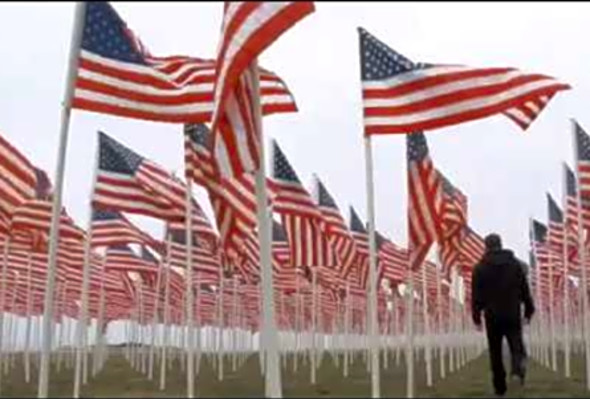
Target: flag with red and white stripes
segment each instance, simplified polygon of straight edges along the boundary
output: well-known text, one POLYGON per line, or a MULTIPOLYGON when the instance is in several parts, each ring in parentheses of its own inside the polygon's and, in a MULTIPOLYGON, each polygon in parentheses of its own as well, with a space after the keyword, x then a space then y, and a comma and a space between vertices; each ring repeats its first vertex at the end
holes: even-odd
MULTIPOLYGON (((216 61, 186 56, 157 57, 150 54, 146 47, 132 31, 108 2, 86 2, 81 45, 73 102, 73 108, 138 119, 178 123, 209 121, 212 117, 216 66, 216 61)), ((260 92, 263 114, 296 111, 294 99, 281 79, 271 72, 260 69, 260 92)))
POLYGON ((34 198, 37 181, 36 169, 28 159, 15 147, 0 135, 0 231, 7 232, 9 228, 10 218, 18 206, 23 204, 25 200, 34 198))
POLYGON ((324 224, 323 216, 318 207, 300 181, 296 173, 283 152, 275 141, 273 141, 272 162, 272 176, 274 189, 273 210, 281 216, 282 223, 287 233, 291 254, 291 260, 294 267, 304 266, 315 267, 336 267, 335 257, 331 246, 323 230, 324 224))
POLYGON ((119 244, 139 244, 148 245, 162 253, 164 248, 162 243, 156 240, 147 233, 142 231, 130 221, 121 213, 117 211, 109 211, 93 209, 91 227, 92 231, 91 238, 92 247, 107 247, 119 244))
POLYGON ((365 134, 408 134, 414 131, 440 128, 503 113, 525 131, 558 91, 569 89, 570 86, 546 75, 522 72, 514 68, 476 68, 459 65, 437 65, 413 62, 389 47, 362 28, 359 28, 361 72, 365 134))
POLYGON ((260 161, 260 133, 255 121, 260 111, 255 106, 261 93, 255 92, 257 72, 251 68, 252 64, 263 51, 296 23, 314 10, 313 2, 225 2, 222 27, 217 54, 214 95, 214 108, 212 121, 213 141, 213 154, 223 175, 230 176, 239 176, 246 172, 251 172, 257 169, 260 161))
POLYGON ((354 266, 356 255, 356 248, 354 239, 344 220, 334 199, 320 180, 316 175, 315 179, 317 190, 317 206, 323 216, 324 224, 324 230, 332 247, 338 262, 341 276, 347 276, 354 266))
POLYGON ((408 188, 408 206, 409 244, 410 258, 410 268, 414 270, 420 267, 433 243, 439 241, 442 236, 442 224, 440 220, 440 213, 442 196, 441 179, 430 158, 426 139, 423 133, 415 132, 407 136, 408 188))

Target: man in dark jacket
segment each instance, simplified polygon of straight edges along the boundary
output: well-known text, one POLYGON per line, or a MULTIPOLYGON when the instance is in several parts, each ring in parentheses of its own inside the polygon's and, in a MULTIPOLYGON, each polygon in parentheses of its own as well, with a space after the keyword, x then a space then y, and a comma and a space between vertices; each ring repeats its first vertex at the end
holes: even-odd
POLYGON ((506 377, 502 356, 502 341, 506 336, 511 354, 511 375, 519 378, 521 385, 524 384, 526 355, 523 341, 521 315, 521 302, 525 308, 524 315, 527 325, 535 310, 522 262, 516 259, 512 251, 503 249, 500 236, 496 234, 490 234, 485 239, 486 252, 480 262, 473 270, 472 287, 472 318, 476 326, 481 329, 481 317, 483 312, 485 318, 487 338, 495 392, 498 396, 503 396, 507 390, 506 377))

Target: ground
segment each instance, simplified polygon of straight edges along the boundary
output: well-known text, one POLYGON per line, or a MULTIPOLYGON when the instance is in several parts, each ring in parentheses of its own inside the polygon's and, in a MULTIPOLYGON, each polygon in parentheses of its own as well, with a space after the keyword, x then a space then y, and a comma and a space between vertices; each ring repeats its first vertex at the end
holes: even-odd
MULTIPOLYGON (((156 367, 155 380, 151 382, 143 375, 132 369, 126 359, 120 353, 111 356, 103 370, 82 389, 82 397, 185 397, 186 376, 177 362, 169 370, 166 390, 158 390, 159 367, 156 367)), ((283 369, 282 378, 285 397, 370 397, 370 379, 363 358, 360 354, 355 359, 348 378, 343 377, 342 368, 337 368, 331 356, 324 356, 315 386, 310 384, 309 364, 300 362, 298 372, 292 372, 292 363, 283 369)), ((420 359, 416 364, 416 397, 490 397, 491 392, 487 354, 483 354, 458 371, 449 374, 443 381, 439 377, 438 359, 434 361, 434 387, 426 388, 424 363, 420 359)), ((195 384, 197 397, 260 397, 264 391, 258 356, 251 356, 235 373, 231 372, 231 362, 228 358, 224 364, 226 372, 224 381, 220 382, 209 358, 205 359, 195 384)), ((572 368, 574 377, 566 380, 561 374, 551 371, 534 362, 529 364, 529 375, 523 397, 590 397, 584 387, 584 374, 583 358, 574 355, 572 368)), ((389 361, 389 367, 381 371, 382 397, 405 397, 406 377, 403 356, 397 366, 394 356, 389 361)), ((36 397, 36 373, 32 374, 34 383, 25 385, 22 364, 18 363, 11 373, 3 377, 1 397, 36 397)), ((51 374, 50 397, 72 397, 72 369, 63 369, 60 373, 51 374)))

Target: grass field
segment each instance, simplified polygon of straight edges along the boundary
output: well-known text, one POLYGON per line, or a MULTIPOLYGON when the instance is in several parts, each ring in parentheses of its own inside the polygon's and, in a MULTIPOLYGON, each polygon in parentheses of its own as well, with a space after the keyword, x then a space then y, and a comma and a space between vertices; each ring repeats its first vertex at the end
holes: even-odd
MULTIPOLYGON (((186 375, 176 362, 168 372, 168 382, 165 391, 158 390, 158 368, 156 368, 155 381, 150 381, 143 375, 133 370, 123 356, 117 354, 110 357, 103 370, 82 389, 82 397, 185 397, 186 375)), ((300 363, 298 372, 294 374, 290 364, 282 373, 284 397, 370 397, 370 379, 362 356, 356 357, 348 378, 343 377, 341 368, 336 368, 330 355, 325 355, 317 376, 317 385, 311 385, 308 363, 300 363)), ((416 397, 490 397, 492 392, 490 383, 487 353, 442 380, 439 377, 438 360, 434 362, 435 387, 426 388, 424 365, 420 360, 416 364, 416 397)), ((216 372, 208 360, 203 358, 201 370, 196 382, 196 392, 199 397, 259 397, 264 393, 263 380, 260 374, 258 356, 251 356, 241 368, 232 374, 229 358, 225 364, 226 375, 224 381, 218 381, 216 372)), ((573 379, 568 379, 531 361, 526 389, 521 397, 589 397, 583 386, 583 359, 573 357, 573 379)), ((403 357, 397 367, 392 357, 388 369, 381 370, 382 397, 405 397, 406 376, 403 357)), ((25 384, 22 365, 18 363, 16 368, 3 379, 1 397, 36 397, 36 374, 33 374, 33 384, 25 384)), ((51 375, 50 397, 71 397, 73 374, 72 369, 65 369, 60 373, 51 375)))

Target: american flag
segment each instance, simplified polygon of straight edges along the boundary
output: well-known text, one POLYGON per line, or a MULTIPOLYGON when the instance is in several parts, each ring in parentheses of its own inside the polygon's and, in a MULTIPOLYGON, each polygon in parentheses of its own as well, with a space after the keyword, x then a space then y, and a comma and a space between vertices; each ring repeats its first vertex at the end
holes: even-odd
POLYGON ((254 79, 257 79, 251 66, 260 54, 286 31, 302 18, 315 10, 312 2, 225 2, 223 21, 217 55, 214 95, 214 108, 212 120, 213 142, 213 154, 218 163, 220 172, 227 176, 239 176, 246 172, 254 171, 258 167, 260 155, 260 133, 254 119, 261 110, 255 109, 256 99, 261 94, 254 92, 254 79))
MULTIPOLYGON (((99 156, 97 176, 93 199, 93 206, 98 209, 119 211, 150 216, 172 222, 184 223, 185 217, 186 185, 177 178, 153 162, 141 156, 104 133, 99 131, 99 156)), ((193 200, 193 226, 199 237, 204 236, 216 241, 216 234, 198 204, 193 200)))
POLYGON ((150 245, 159 252, 163 252, 163 243, 159 242, 148 234, 142 231, 132 223, 121 213, 117 211, 109 211, 93 209, 91 226, 92 232, 91 236, 92 247, 109 246, 120 244, 132 244, 130 243, 150 245))
POLYGON ((424 63, 415 63, 393 50, 362 28, 359 28, 361 73, 363 98, 365 134, 407 134, 415 131, 435 129, 502 113, 511 119, 524 130, 532 123, 557 91, 569 89, 569 85, 561 83, 548 76, 537 74, 525 73, 513 68, 475 68, 459 65, 435 65, 424 63))
POLYGON ((6 223, 14 212, 16 207, 20 205, 27 199, 34 198, 37 181, 36 169, 26 157, 0 134, 0 193, 0 214, 6 223))
MULTIPOLYGON (((355 242, 356 252, 356 257, 355 262, 358 282, 361 288, 366 288, 367 286, 369 270, 369 236, 365 226, 352 206, 350 206, 350 231, 355 242)), ((344 277, 348 277, 346 274, 344 277)))
MULTIPOLYGON (((207 189, 214 213, 222 245, 227 255, 240 267, 248 267, 259 263, 246 262, 249 255, 242 252, 251 246, 253 241, 257 241, 256 237, 250 237, 257 226, 255 183, 252 175, 246 174, 233 178, 226 178, 215 173, 214 160, 211 155, 210 148, 211 133, 205 124, 185 125, 185 159, 187 179, 191 179, 207 189)), ((272 181, 267 178, 267 189, 269 193, 269 203, 273 197, 273 188, 272 181)), ((255 273, 258 269, 256 265, 250 272, 255 273)))
POLYGON ((423 133, 417 132, 407 136, 408 187, 409 200, 408 205, 410 268, 414 270, 420 267, 433 243, 440 240, 442 235, 440 218, 441 200, 441 182, 439 174, 434 167, 429 155, 426 139, 423 133))
MULTIPOLYGON (((218 273, 221 266, 221 261, 219 253, 213 252, 199 244, 198 237, 195 237, 193 232, 192 255, 192 265, 194 270, 212 273, 218 273)), ((186 229, 173 228, 171 226, 168 231, 171 240, 170 249, 171 249, 169 262, 173 266, 182 268, 186 268, 187 255, 186 236, 186 229)))
MULTIPOLYGON (((579 243, 578 230, 578 213, 580 208, 578 207, 577 188, 576 178, 574 172, 570 169, 568 165, 564 163, 563 165, 564 169, 566 190, 565 216, 565 220, 567 231, 568 249, 570 261, 573 261, 576 257, 579 243)), ((582 215, 581 214, 583 228, 587 229, 590 228, 590 207, 587 200, 583 200, 582 215)))
POLYGON ((549 250, 547 244, 547 237, 548 231, 547 226, 536 220, 532 221, 530 236, 531 234, 531 242, 532 248, 537 264, 539 265, 544 263, 545 265, 549 260, 549 250))
POLYGON ((464 268, 473 268, 482 258, 485 252, 485 244, 483 238, 469 226, 466 226, 462 237, 459 261, 463 269, 464 268))
POLYGON ((336 266, 334 254, 327 238, 323 230, 323 217, 317 206, 307 191, 302 185, 296 173, 277 143, 273 141, 272 172, 274 190, 273 211, 281 215, 282 223, 287 233, 290 248, 292 252, 291 259, 294 267, 307 266, 331 267, 336 266))
POLYGON ((354 262, 356 257, 356 245, 351 233, 346 224, 334 199, 320 180, 316 175, 315 179, 317 190, 317 205, 323 216, 324 223, 324 229, 339 264, 341 276, 347 276, 354 266, 354 262))
POLYGON ((547 237, 549 246, 554 252, 558 254, 560 258, 563 251, 564 233, 564 217, 562 211, 549 193, 547 193, 548 213, 548 232, 547 237))
MULTIPOLYGON (((183 56, 156 57, 151 55, 108 2, 87 2, 85 6, 84 24, 73 103, 73 107, 90 111, 138 119, 180 123, 209 121, 212 117, 216 62, 212 60, 183 56)), ((260 69, 261 102, 263 114, 296 111, 294 100, 282 80, 271 72, 260 69)))
POLYGON ((378 256, 378 263, 379 275, 378 282, 382 279, 386 279, 395 283, 402 282, 406 274, 408 262, 408 252, 407 250, 396 245, 389 239, 380 233, 375 231, 378 256))
MULTIPOLYGON (((574 120, 574 126, 576 138, 577 151, 576 162, 576 170, 578 177, 578 179, 581 201, 582 223, 584 228, 589 229, 590 227, 590 137, 578 123, 574 120)), ((575 222, 575 226, 577 226, 577 219, 575 222)), ((578 217, 573 215, 571 216, 578 217)))

